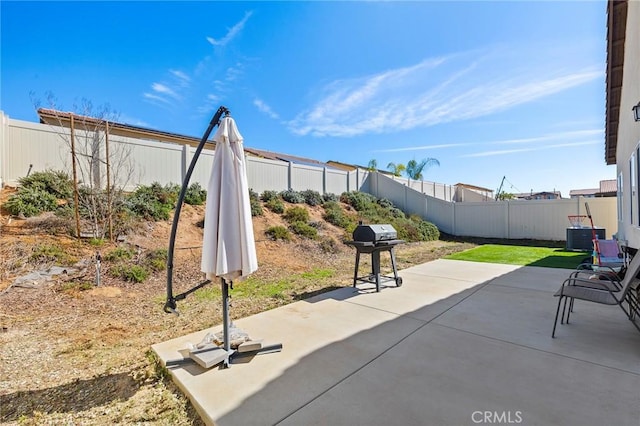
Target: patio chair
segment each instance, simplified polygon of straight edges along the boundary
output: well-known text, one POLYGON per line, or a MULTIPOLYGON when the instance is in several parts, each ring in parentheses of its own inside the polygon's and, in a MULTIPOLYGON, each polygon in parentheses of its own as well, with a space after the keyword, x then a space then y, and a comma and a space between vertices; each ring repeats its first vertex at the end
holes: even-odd
POLYGON ((640 331, 640 326, 636 321, 636 317, 640 313, 639 292, 640 282, 637 277, 640 272, 640 256, 636 255, 632 259, 627 268, 624 278, 620 280, 610 273, 604 279, 599 275, 594 279, 587 278, 574 272, 565 280, 560 288, 553 296, 559 297, 552 335, 554 338, 561 306, 564 301, 561 320, 562 325, 565 321, 566 312, 566 322, 569 323, 570 315, 573 309, 573 303, 575 299, 607 305, 618 305, 632 322, 635 327, 640 331), (568 300, 570 308, 566 310, 568 300), (626 303, 629 308, 624 308, 626 303))
POLYGON ((618 241, 613 239, 609 240, 600 240, 596 238, 593 241, 593 253, 588 262, 584 262, 577 267, 578 272, 584 270, 607 274, 612 274, 622 279, 626 270, 627 257, 625 252, 621 248, 618 241))

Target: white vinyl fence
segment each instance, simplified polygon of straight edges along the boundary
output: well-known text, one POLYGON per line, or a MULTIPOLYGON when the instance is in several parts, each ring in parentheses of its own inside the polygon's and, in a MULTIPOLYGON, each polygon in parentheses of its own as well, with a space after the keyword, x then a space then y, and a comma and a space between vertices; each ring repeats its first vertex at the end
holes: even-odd
MULTIPOLYGON (((607 239, 617 232, 617 205, 615 197, 603 198, 587 198, 552 200, 519 200, 451 203, 415 191, 381 174, 371 174, 369 185, 370 193, 376 197, 388 199, 407 214, 416 214, 433 223, 443 232, 453 235, 506 239, 533 239, 562 241, 566 240, 566 230, 570 225, 567 215, 586 215, 585 202, 588 202, 595 227, 605 228, 607 239)), ((586 218, 585 225, 590 227, 590 222, 586 218)))
MULTIPOLYGON (((41 124, 9 119, 0 112, 0 185, 16 185, 19 179, 31 171, 41 171, 49 169, 71 171, 71 153, 68 129, 41 124)), ((110 158, 112 153, 119 152, 127 164, 120 164, 121 169, 119 186, 132 191, 137 185, 148 185, 154 182, 162 184, 181 184, 195 152, 196 148, 184 145, 145 140, 114 135, 109 135, 110 158), (133 170, 133 176, 123 173, 122 169, 133 170)), ((338 195, 346 191, 368 191, 366 178, 369 172, 363 169, 348 171, 297 164, 289 162, 247 156, 247 177, 250 188, 258 193, 268 190, 282 191, 288 189, 300 191, 310 189, 322 194, 331 193, 338 195)), ((189 182, 197 182, 206 189, 215 152, 204 147, 189 182)), ((99 165, 90 166, 84 163, 85 159, 78 155, 78 163, 82 164, 81 168, 93 170, 85 172, 85 176, 90 176, 97 181, 105 182, 106 168, 102 159, 99 165)), ((75 132, 76 145, 90 144, 92 139, 81 132, 75 132)), ((105 159, 104 147, 100 147, 100 156, 105 159)))
MULTIPOLYGON (((323 194, 359 190, 389 200, 408 214, 416 214, 433 223, 443 232, 453 235, 492 238, 517 239, 566 240, 567 215, 584 214, 584 199, 558 200, 535 200, 485 201, 488 196, 454 186, 405 179, 359 169, 346 171, 247 156, 247 177, 250 188, 259 193, 268 190, 314 190, 323 194)), ((51 126, 10 119, 0 111, 0 186, 13 185, 30 171, 57 170, 71 171, 71 153, 69 144, 60 135, 69 130, 51 126)), ((112 171, 121 166, 120 184, 129 190, 156 182, 163 184, 181 184, 195 151, 194 147, 109 135, 110 154, 118 151, 124 159, 120 164, 111 164, 112 171), (122 169, 134 171, 132 175, 122 173, 122 169)), ((616 198, 611 198, 588 199, 596 226, 605 228, 609 239, 617 230, 616 198)), ((206 189, 214 153, 204 148, 189 183, 197 182, 206 189)), ((79 156, 78 162, 90 170, 84 172, 84 176, 102 184, 106 169, 102 161, 88 167, 79 156)), ((79 144, 91 144, 91 140, 79 134, 75 137, 79 144)))

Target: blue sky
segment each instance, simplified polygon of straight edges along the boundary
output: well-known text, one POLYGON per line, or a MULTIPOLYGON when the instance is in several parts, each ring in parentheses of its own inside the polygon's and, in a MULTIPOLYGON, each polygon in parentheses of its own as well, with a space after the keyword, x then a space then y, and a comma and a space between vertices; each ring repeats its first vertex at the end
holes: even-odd
POLYGON ((379 167, 433 157, 441 163, 425 171, 423 179, 447 184, 466 183, 496 190, 505 175, 507 192, 560 190, 565 198, 571 189, 596 188, 602 179, 615 179, 615 166, 604 165, 605 64, 606 60, 606 2, 534 2, 394 2, 16 2, 0 1, 1 26, 0 109, 11 118, 37 122, 33 98, 47 106, 47 92, 54 94, 59 109, 70 110, 84 98, 91 101, 96 111, 108 105, 124 123, 200 137, 220 104, 230 108, 248 147, 307 157, 365 165, 374 158, 379 167))

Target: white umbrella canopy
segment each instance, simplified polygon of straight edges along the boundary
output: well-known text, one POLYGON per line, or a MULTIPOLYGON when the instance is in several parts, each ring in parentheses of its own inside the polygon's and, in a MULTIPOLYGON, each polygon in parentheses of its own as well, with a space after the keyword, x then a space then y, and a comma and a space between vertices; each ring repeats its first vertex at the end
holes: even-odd
POLYGON ((246 164, 243 146, 243 138, 231 116, 226 116, 222 120, 213 139, 216 143, 213 165, 207 191, 201 270, 206 274, 207 279, 218 277, 228 280, 241 280, 257 270, 258 266, 252 222, 249 192, 246 174, 246 164))

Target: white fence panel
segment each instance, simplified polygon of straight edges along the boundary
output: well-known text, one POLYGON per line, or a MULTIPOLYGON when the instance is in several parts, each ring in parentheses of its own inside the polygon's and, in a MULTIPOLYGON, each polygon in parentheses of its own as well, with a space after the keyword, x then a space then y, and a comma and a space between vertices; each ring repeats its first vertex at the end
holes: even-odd
POLYGON ((71 160, 70 148, 60 136, 46 126, 19 121, 9 120, 10 124, 7 130, 3 157, 5 157, 2 183, 13 185, 17 184, 18 179, 27 175, 31 164, 33 166, 32 171, 43 171, 48 169, 59 170, 70 170, 71 160))
POLYGON ((338 195, 338 196, 347 190, 347 186, 348 172, 342 170, 328 169, 327 167, 325 177, 325 189, 326 193, 330 193, 338 195))
POLYGON ((437 226, 440 231, 453 235, 455 235, 455 212, 456 204, 432 197, 426 195, 427 205, 427 214, 423 218, 431 222, 437 226))
POLYGON ((570 200, 562 201, 564 200, 508 200, 510 201, 497 203, 500 204, 506 204, 508 208, 509 226, 507 238, 520 239, 563 240, 566 238, 566 229, 568 225, 567 212, 571 210, 575 203, 570 200))
POLYGON ((422 194, 415 191, 411 191, 407 189, 405 192, 405 208, 404 210, 405 214, 410 215, 414 214, 422 217, 426 217, 427 211, 427 198, 422 194))
POLYGON ((313 190, 323 194, 323 182, 324 178, 323 173, 323 168, 311 166, 295 164, 291 163, 291 188, 296 191, 313 190))
POLYGON ((280 161, 259 158, 255 157, 247 156, 247 178, 249 187, 256 192, 260 194, 266 190, 272 190, 280 192, 289 188, 289 167, 288 163, 280 161))
MULTIPOLYGON (((206 189, 208 186, 214 159, 214 150, 208 149, 203 149, 194 168, 189 184, 199 183, 202 188, 206 189)), ((187 146, 188 151, 186 154, 183 148, 182 158, 181 160, 186 164, 179 168, 181 176, 183 176, 182 180, 177 183, 181 184, 188 168, 189 167, 197 148, 187 146)))
POLYGON ((455 235, 459 235, 479 237, 504 238, 508 238, 507 229, 507 211, 506 204, 500 203, 455 203, 454 210, 455 235))
MULTIPOLYGON (((125 184, 124 190, 132 190, 139 185, 149 185, 155 182, 162 184, 182 184, 182 178, 181 168, 183 152, 181 147, 174 144, 156 142, 144 141, 138 139, 116 136, 110 136, 109 140, 110 148, 110 153, 120 150, 121 154, 127 152, 131 159, 134 174, 129 182, 119 182, 119 184, 125 184)), ((120 175, 121 179, 128 172, 124 169, 120 175)))

